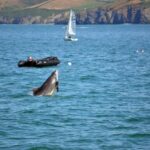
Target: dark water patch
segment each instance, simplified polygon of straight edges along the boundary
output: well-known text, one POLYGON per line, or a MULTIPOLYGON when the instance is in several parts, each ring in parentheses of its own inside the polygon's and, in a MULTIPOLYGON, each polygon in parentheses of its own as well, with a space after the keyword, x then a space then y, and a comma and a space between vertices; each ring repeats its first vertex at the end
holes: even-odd
POLYGON ((136 138, 134 139, 138 138, 136 139, 140 138, 142 139, 145 138, 150 138, 150 133, 135 133, 133 134, 129 134, 128 136, 132 138, 136 138))
POLYGON ((59 147, 55 146, 48 146, 50 147, 46 146, 33 146, 33 147, 26 150, 63 150, 63 148, 62 148, 58 146, 59 147))
POLYGON ((134 128, 136 127, 129 126, 125 126, 121 125, 123 126, 117 126, 111 129, 118 130, 126 130, 127 131, 136 129, 134 128))
POLYGON ((32 120, 30 123, 30 125, 37 126, 35 127, 40 126, 44 128, 48 127, 55 128, 63 127, 64 123, 63 121, 63 123, 59 123, 59 124, 56 122, 54 123, 50 121, 54 121, 52 120, 46 120, 40 121, 42 120, 36 121, 37 120, 32 120))
POLYGON ((47 147, 33 147, 28 149, 29 150, 53 150, 47 147))
POLYGON ((149 121, 149 117, 135 117, 133 118, 129 118, 125 120, 129 123, 134 123, 134 124, 143 122, 147 123, 145 122, 149 122, 148 119, 149 121))
POLYGON ((90 90, 88 93, 88 95, 93 95, 91 96, 98 95, 101 93, 97 90, 97 87, 95 87, 95 89, 90 90))
MULTIPOLYGON (((95 140, 88 138, 82 138, 82 137, 79 139, 70 140, 67 142, 75 144, 76 143, 85 144, 93 142, 95 140)), ((100 140, 99 139, 99 141, 100 141, 100 140)))
POLYGON ((81 81, 94 80, 96 79, 96 76, 92 75, 85 75, 87 76, 82 76, 80 79, 81 81))
POLYGON ((3 131, 0 131, 0 136, 5 137, 8 135, 7 132, 3 131))
POLYGON ((96 118, 108 118, 112 116, 109 114, 110 115, 106 114, 102 114, 104 113, 100 114, 96 114, 95 117, 96 118))
POLYGON ((146 72, 142 74, 143 78, 145 77, 149 78, 147 77, 150 77, 150 73, 148 72, 146 72))
POLYGON ((30 110, 25 110, 21 112, 27 114, 32 114, 36 111, 33 109, 28 109, 30 110))
POLYGON ((15 99, 18 99, 27 97, 28 95, 27 91, 23 92, 22 90, 22 93, 12 94, 11 97, 15 99))
MULTIPOLYGON (((115 149, 120 150, 131 149, 132 148, 133 150, 132 146, 129 145, 129 144, 119 143, 121 144, 116 145, 118 144, 114 145, 116 144, 112 144, 107 145, 106 143, 106 145, 102 144, 100 147, 100 149, 108 150, 112 149, 110 150, 117 150, 115 149), (123 148, 122 149, 122 147, 123 147, 123 148)), ((115 141, 113 142, 115 143, 115 141)))
POLYGON ((138 118, 130 118, 126 120, 128 122, 133 123, 137 123, 142 119, 138 118))
POLYGON ((68 100, 77 98, 77 95, 71 94, 69 95, 63 95, 65 96, 57 95, 55 98, 58 100, 68 100))

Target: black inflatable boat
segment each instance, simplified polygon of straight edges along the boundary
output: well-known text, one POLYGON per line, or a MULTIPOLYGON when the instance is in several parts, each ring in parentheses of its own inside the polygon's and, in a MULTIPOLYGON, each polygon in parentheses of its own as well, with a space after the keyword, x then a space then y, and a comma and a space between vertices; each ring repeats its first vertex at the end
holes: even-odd
POLYGON ((59 64, 60 64, 60 60, 56 57, 48 57, 46 58, 41 59, 33 60, 35 59, 31 60, 22 61, 24 60, 22 60, 18 62, 18 67, 44 67, 51 66, 55 66, 59 64))

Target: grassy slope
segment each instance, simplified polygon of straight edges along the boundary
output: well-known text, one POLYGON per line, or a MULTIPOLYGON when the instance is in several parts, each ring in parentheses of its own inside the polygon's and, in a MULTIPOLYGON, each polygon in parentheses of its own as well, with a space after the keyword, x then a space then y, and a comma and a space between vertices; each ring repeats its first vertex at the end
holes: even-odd
POLYGON ((110 7, 114 9, 118 9, 127 5, 134 4, 139 4, 144 6, 145 7, 150 7, 150 0, 0 0, 0 16, 6 16, 10 17, 15 16, 39 16, 46 17, 53 13, 59 13, 65 10, 72 8, 77 9, 75 10, 90 9, 99 7, 103 8, 106 7, 110 7))
POLYGON ((61 0, 61 2, 60 4, 60 0, 53 0, 55 1, 50 1, 46 4, 40 7, 40 8, 51 9, 63 9, 78 8, 83 8, 85 7, 90 8, 94 7, 94 8, 98 6, 103 6, 109 2, 107 0, 107 2, 104 0, 99 1, 97 0, 61 0))
POLYGON ((73 8, 77 10, 81 10, 85 8, 89 9, 99 7, 103 7, 109 4, 111 2, 116 0, 10 0, 0 0, 0 15, 3 16, 11 17, 16 16, 39 16, 46 17, 53 13, 58 13, 68 9, 73 8))

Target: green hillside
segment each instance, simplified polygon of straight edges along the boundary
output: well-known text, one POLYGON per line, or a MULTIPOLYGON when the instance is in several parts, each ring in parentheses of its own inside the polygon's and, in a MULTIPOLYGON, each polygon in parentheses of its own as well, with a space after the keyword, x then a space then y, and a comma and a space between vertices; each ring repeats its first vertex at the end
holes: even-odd
POLYGON ((59 3, 60 9, 55 9, 55 6, 56 8, 58 4, 56 0, 14 0, 9 1, 5 0, 0 0, 0 16, 13 17, 18 16, 16 17, 33 16, 39 16, 46 17, 52 14, 55 14, 63 12, 68 9, 73 8, 77 10, 78 11, 85 9, 91 9, 99 7, 103 8, 104 7, 111 6, 115 0, 85 0, 81 1, 80 5, 75 6, 77 5, 74 3, 70 3, 64 6, 65 1, 69 1, 67 0, 61 0, 61 3, 59 3), (51 8, 48 7, 52 5, 53 7, 51 8), (44 8, 43 6, 44 4, 44 8), (52 8, 54 7, 54 9, 52 8), (56 4, 55 2, 56 1, 56 4))

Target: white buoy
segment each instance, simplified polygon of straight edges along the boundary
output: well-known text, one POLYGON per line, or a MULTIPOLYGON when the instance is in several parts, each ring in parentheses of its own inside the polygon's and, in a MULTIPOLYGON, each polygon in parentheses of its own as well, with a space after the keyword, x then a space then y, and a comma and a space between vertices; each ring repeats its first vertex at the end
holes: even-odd
POLYGON ((71 66, 73 64, 70 62, 68 62, 68 65, 71 66))

